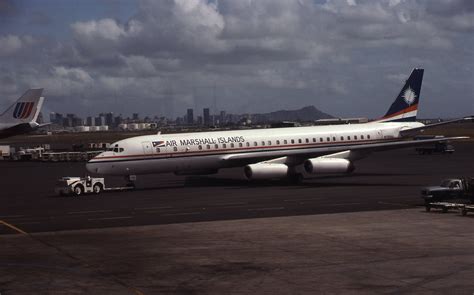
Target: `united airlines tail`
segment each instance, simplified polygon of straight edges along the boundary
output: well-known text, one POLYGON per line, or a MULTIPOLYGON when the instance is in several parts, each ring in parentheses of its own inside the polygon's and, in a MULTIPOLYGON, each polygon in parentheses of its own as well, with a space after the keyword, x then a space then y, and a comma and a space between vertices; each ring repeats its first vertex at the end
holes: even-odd
POLYGON ((25 123, 33 121, 36 121, 42 106, 44 98, 41 96, 43 89, 29 89, 12 105, 4 112, 0 116, 0 123, 25 123))
POLYGON ((43 89, 29 89, 12 105, 4 112, 0 116, 0 138, 2 138, 28 132, 41 126, 37 123, 38 116, 43 105, 44 97, 41 96, 43 89))
POLYGON ((380 122, 392 122, 411 121, 415 121, 416 119, 418 107, 424 70, 415 68, 406 82, 395 100, 385 115, 377 121, 380 122))

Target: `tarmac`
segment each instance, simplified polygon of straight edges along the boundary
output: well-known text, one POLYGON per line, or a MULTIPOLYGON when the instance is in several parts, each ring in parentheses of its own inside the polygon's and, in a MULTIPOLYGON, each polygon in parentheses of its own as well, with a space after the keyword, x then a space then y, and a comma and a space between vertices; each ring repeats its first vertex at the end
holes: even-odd
MULTIPOLYGON (((139 177, 137 191, 108 193, 100 196, 60 197, 54 195, 54 185, 57 177, 85 175, 84 163, 0 162, 1 179, 0 212, 0 294, 316 294, 379 294, 383 293, 410 294, 474 294, 474 265, 472 230, 473 214, 464 217, 457 213, 424 212, 419 195, 421 186, 438 184, 443 178, 473 175, 472 154, 474 143, 456 143, 456 152, 452 155, 419 156, 409 149, 374 154, 356 164, 357 170, 352 176, 312 178, 297 186, 273 182, 249 182, 244 179, 241 169, 224 170, 216 176, 194 177, 180 177, 172 175, 156 175, 139 177)), ((121 179, 107 179, 110 185, 120 184, 121 179)))
POLYGON ((474 262, 472 228, 473 217, 462 217, 458 214, 427 213, 421 209, 411 209, 252 219, 84 230, 3 236, 1 245, 0 294, 472 294, 474 290, 474 262))

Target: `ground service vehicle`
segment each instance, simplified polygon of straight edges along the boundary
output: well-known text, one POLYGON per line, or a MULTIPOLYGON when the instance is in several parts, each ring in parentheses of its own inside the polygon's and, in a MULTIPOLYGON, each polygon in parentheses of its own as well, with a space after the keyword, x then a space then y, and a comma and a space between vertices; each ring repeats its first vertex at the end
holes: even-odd
MULTIPOLYGON (((432 146, 428 146, 418 147, 414 150, 419 154, 429 154, 438 153, 447 154, 445 153, 451 154, 455 151, 454 147, 449 142, 445 141, 441 141, 439 142, 435 142, 432 146)), ((444 136, 422 135, 421 136, 417 136, 413 139, 418 140, 434 139, 439 138, 440 140, 444 138, 444 136)))
POLYGON ((87 193, 93 193, 98 194, 102 192, 105 187, 104 178, 100 178, 84 177, 85 178, 77 177, 61 177, 57 182, 55 190, 59 195, 70 195, 72 194, 78 196, 87 193))
POLYGON ((472 203, 474 200, 474 178, 468 177, 462 177, 464 178, 447 179, 443 180, 439 186, 424 187, 421 191, 421 196, 425 201, 425 205, 433 202, 438 202, 451 199, 469 199, 472 203))

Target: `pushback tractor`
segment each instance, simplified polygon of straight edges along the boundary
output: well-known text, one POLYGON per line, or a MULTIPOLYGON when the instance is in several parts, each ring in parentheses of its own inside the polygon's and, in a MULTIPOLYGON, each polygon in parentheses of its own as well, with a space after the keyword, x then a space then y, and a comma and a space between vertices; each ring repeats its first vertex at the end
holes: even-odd
POLYGON ((86 194, 94 194, 98 195, 105 191, 116 191, 131 190, 135 187, 132 185, 124 187, 105 187, 105 178, 97 178, 88 176, 86 177, 63 177, 58 180, 56 184, 55 191, 58 194, 62 196, 69 196, 67 195, 80 196, 86 194))

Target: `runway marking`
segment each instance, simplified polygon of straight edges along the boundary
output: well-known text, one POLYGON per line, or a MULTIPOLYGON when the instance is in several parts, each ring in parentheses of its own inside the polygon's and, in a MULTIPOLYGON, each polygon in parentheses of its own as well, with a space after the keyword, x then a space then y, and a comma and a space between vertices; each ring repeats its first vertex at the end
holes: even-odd
POLYGON ((247 211, 264 211, 279 210, 283 210, 286 208, 284 207, 269 207, 267 208, 259 208, 247 209, 247 211))
POLYGON ((160 216, 174 216, 189 215, 198 215, 202 213, 200 212, 189 212, 187 213, 173 213, 163 214, 160 216))
POLYGON ((28 235, 28 233, 11 224, 6 222, 2 220, 0 220, 0 223, 10 228, 11 229, 15 230, 15 231, 24 235, 28 235))
POLYGON ((130 219, 134 217, 132 216, 122 216, 118 217, 110 217, 98 218, 94 218, 88 219, 88 221, 103 220, 109 220, 126 219, 130 219))
POLYGON ((113 212, 113 210, 96 210, 94 211, 83 211, 69 212, 66 214, 80 214, 97 213, 102 213, 113 212))
POLYGON ((162 206, 160 207, 142 207, 134 208, 134 210, 154 210, 167 209, 171 209, 174 207, 170 206, 162 206))

